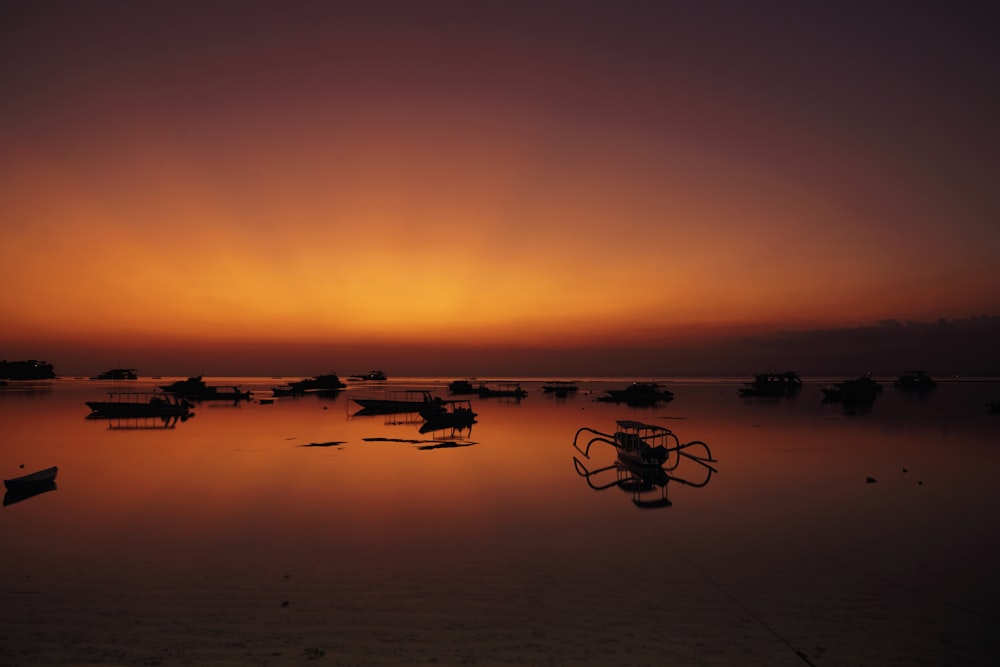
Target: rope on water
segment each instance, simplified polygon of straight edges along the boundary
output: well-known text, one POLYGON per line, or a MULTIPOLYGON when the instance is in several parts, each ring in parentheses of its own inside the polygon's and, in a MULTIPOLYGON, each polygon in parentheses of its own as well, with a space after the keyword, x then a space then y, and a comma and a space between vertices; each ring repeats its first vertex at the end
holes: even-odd
POLYGON ((685 557, 692 566, 701 573, 703 577, 751 617, 755 620, 766 630, 795 653, 803 662, 811 667, 817 667, 814 663, 810 661, 806 653, 796 648, 786 639, 723 586, 709 575, 706 571, 685 555, 685 557))

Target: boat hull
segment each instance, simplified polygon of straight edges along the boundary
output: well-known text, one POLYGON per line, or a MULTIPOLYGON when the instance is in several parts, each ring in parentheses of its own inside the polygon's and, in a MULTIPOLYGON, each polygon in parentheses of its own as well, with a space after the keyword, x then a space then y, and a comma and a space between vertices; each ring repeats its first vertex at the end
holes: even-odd
POLYGON ((32 490, 44 487, 54 483, 58 471, 57 467, 54 466, 49 468, 41 470, 22 476, 4 480, 5 487, 10 491, 21 491, 32 490))

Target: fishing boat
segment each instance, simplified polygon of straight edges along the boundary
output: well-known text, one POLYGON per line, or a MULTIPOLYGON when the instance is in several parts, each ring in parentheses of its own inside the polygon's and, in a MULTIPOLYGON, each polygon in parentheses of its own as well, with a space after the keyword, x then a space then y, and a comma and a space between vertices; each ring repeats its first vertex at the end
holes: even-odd
POLYGON ((551 381, 544 384, 542 388, 544 393, 551 393, 558 397, 565 397, 578 391, 578 387, 575 382, 569 381, 551 381))
POLYGON ((30 360, 7 361, 7 360, 0 361, 0 379, 4 379, 22 381, 56 379, 53 364, 46 362, 32 359, 30 360))
POLYGON ((646 407, 673 400, 674 396, 673 392, 664 389, 660 383, 650 382, 635 382, 623 389, 606 390, 606 395, 597 398, 596 400, 604 402, 624 403, 634 407, 646 407))
POLYGON ((10 491, 29 491, 40 487, 44 487, 54 483, 58 470, 56 466, 44 469, 22 476, 4 480, 5 487, 10 491))
POLYGON ((741 397, 754 397, 777 398, 791 396, 801 390, 802 382, 796 373, 790 371, 783 373, 767 373, 754 375, 754 380, 738 390, 741 397))
POLYGON ((238 402, 245 400, 249 401, 251 397, 251 391, 241 391, 238 386, 224 387, 210 386, 205 383, 202 376, 192 376, 185 380, 177 381, 169 385, 159 386, 164 392, 192 400, 199 401, 217 400, 238 402))
POLYGON ((110 392, 106 401, 86 401, 86 405, 92 410, 92 416, 109 418, 120 417, 160 417, 164 418, 177 417, 184 419, 190 416, 193 405, 183 397, 149 392, 110 392))
POLYGON ((474 424, 477 414, 473 411, 471 401, 459 399, 457 400, 442 400, 434 401, 432 405, 423 408, 418 412, 425 421, 420 429, 420 433, 445 429, 460 429, 470 427, 474 424))
POLYGON ((347 385, 340 380, 339 376, 335 373, 327 373, 318 375, 293 382, 287 383, 286 387, 277 387, 272 390, 276 396, 285 395, 301 395, 306 393, 329 392, 334 392, 345 388, 347 385))
POLYGON ((127 368, 112 368, 92 377, 91 380, 136 380, 138 377, 135 369, 127 368))
POLYGON ((463 395, 478 394, 478 388, 472 384, 471 380, 462 379, 456 380, 449 383, 449 393, 456 395, 463 395))
POLYGON ((373 398, 350 398, 356 403, 361 406, 365 414, 384 414, 419 413, 423 410, 432 409, 442 404, 442 399, 433 397, 429 390, 403 390, 399 391, 387 392, 384 398, 379 399, 373 398))
POLYGON ((523 398, 527 395, 527 391, 521 388, 520 383, 506 382, 500 382, 494 388, 484 383, 480 384, 478 391, 479 396, 483 398, 498 397, 507 397, 517 399, 523 398))
POLYGON ((604 443, 612 446, 617 454, 615 462, 596 469, 589 469, 585 463, 574 456, 574 465, 578 474, 585 478, 589 486, 598 491, 615 487, 632 494, 632 501, 637 507, 645 509, 671 506, 667 496, 667 482, 672 481, 695 487, 705 486, 717 469, 712 464, 716 463, 707 444, 702 441, 680 442, 676 435, 667 428, 631 420, 618 420, 616 433, 604 433, 588 427, 580 428, 574 436, 573 447, 589 460, 591 447, 596 443, 604 443), (682 458, 700 464, 700 473, 693 478, 677 476, 676 470, 682 458), (612 470, 616 476, 608 482, 599 482, 597 478, 612 470), (585 446, 581 446, 580 437, 584 434, 592 435, 585 446))

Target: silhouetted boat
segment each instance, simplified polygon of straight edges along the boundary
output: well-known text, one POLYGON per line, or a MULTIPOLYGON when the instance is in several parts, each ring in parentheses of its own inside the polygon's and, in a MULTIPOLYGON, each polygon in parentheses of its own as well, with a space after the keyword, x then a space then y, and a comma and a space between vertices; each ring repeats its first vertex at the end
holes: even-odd
POLYGON ((623 389, 606 390, 606 395, 597 398, 596 400, 604 402, 624 403, 634 407, 646 407, 673 400, 674 396, 673 392, 664 389, 660 383, 650 382, 635 382, 623 389))
POLYGON ((380 399, 370 398, 352 398, 351 400, 361 406, 366 414, 380 414, 419 413, 423 410, 439 406, 443 403, 442 399, 433 397, 428 390, 404 390, 400 392, 388 392, 385 398, 380 399))
POLYGON ((190 411, 193 406, 186 399, 179 396, 157 394, 148 392, 113 392, 108 394, 108 400, 102 401, 86 401, 86 405, 90 407, 94 416, 110 418, 115 417, 178 417, 186 419, 190 415, 190 411))
POLYGON ((347 385, 342 382, 336 373, 327 373, 288 383, 283 387, 276 387, 272 389, 275 396, 291 396, 302 395, 306 393, 335 392, 345 388, 347 385))
POLYGON ((596 441, 614 446, 617 453, 616 459, 612 464, 593 470, 588 469, 582 461, 574 456, 574 465, 578 474, 585 478, 589 486, 598 491, 615 487, 632 494, 632 501, 637 507, 645 509, 671 506, 666 493, 667 482, 672 481, 691 486, 705 486, 717 469, 711 464, 716 463, 706 442, 697 441, 681 444, 675 434, 665 427, 629 420, 618 420, 616 433, 608 434, 586 427, 578 430, 573 441, 573 447, 589 460, 591 447, 596 441), (682 458, 699 463, 705 479, 695 480, 675 476, 674 472, 682 458), (595 478, 613 470, 617 476, 609 482, 596 482, 595 478), (579 438, 585 432, 593 435, 582 449, 579 443, 579 438), (647 494, 658 489, 660 493, 651 497, 647 494), (693 447, 697 453, 688 450, 693 447))
POLYGON ((463 395, 478 394, 479 392, 478 388, 473 385, 471 381, 462 379, 463 380, 455 380, 449 383, 449 393, 457 395, 463 395))
POLYGON ((349 379, 355 381, 383 381, 387 380, 386 374, 381 370, 376 369, 368 372, 367 374, 362 374, 349 376, 349 379))
POLYGON ((0 379, 19 380, 37 380, 54 379, 56 376, 54 372, 53 365, 49 363, 32 359, 33 360, 13 361, 0 361, 0 379))
POLYGON ((755 375, 754 380, 738 390, 742 397, 785 397, 790 396, 798 392, 802 386, 801 380, 796 373, 790 371, 783 373, 768 373, 755 375))
POLYGON ((479 385, 478 392, 479 396, 483 398, 498 397, 506 397, 518 399, 522 398, 527 395, 527 391, 521 388, 518 383, 513 383, 508 382, 504 383, 498 383, 496 387, 491 387, 484 383, 479 385))
POLYGON ((937 382, 925 371, 921 370, 915 370, 911 371, 907 371, 896 379, 893 383, 897 388, 910 391, 921 392, 929 390, 937 386, 937 382))
POLYGON ((54 482, 58 471, 57 467, 54 466, 18 477, 3 480, 6 488, 11 491, 25 491, 48 485, 54 482))
POLYGON ((112 368, 97 375, 90 378, 93 380, 136 380, 138 377, 134 369, 128 368, 112 368))
POLYGON ((987 413, 992 414, 1000 414, 1000 400, 992 401, 986 404, 987 409, 987 413))
POLYGON ((420 429, 421 433, 451 428, 458 429, 470 427, 474 423, 477 415, 473 410, 470 400, 435 400, 432 405, 425 406, 418 412, 426 422, 420 429))
POLYGON ((574 382, 566 381, 551 381, 545 384, 542 387, 544 393, 552 393, 559 397, 564 397, 571 393, 574 393, 578 391, 578 387, 574 382))
POLYGON ((244 400, 250 400, 251 391, 242 391, 236 386, 225 388, 207 385, 200 376, 194 376, 185 380, 177 381, 169 385, 159 386, 163 391, 192 400, 198 401, 217 400, 238 402, 244 400))

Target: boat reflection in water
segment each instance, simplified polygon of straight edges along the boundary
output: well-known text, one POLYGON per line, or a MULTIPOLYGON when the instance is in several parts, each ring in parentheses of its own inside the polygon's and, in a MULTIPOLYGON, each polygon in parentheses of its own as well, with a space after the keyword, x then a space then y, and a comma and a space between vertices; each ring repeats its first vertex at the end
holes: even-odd
POLYGON ((616 433, 608 434, 586 427, 580 428, 574 437, 573 446, 588 461, 593 443, 606 443, 615 449, 617 456, 611 464, 590 470, 580 458, 574 456, 574 467, 591 488, 598 491, 616 487, 631 494, 634 506, 645 509, 671 506, 667 493, 668 483, 672 481, 689 486, 700 487, 706 486, 717 469, 711 464, 716 463, 707 444, 702 441, 693 441, 682 444, 674 433, 665 427, 629 420, 618 420, 616 433), (677 469, 682 459, 698 463, 696 478, 678 475, 677 469), (581 447, 580 436, 585 433, 593 436, 581 447))
POLYGON ((55 479, 58 471, 57 467, 53 466, 24 476, 4 480, 4 484, 7 490, 3 499, 3 506, 7 506, 56 489, 55 479))
POLYGON ((476 423, 477 413, 473 411, 471 401, 460 399, 442 400, 421 409, 419 413, 424 422, 419 429, 420 434, 444 432, 450 432, 451 437, 468 437, 471 433, 472 425, 476 423))
POLYGON ((184 422, 195 414, 191 411, 193 406, 187 399, 153 392, 110 392, 106 401, 86 401, 92 412, 86 418, 92 420, 108 420, 110 429, 154 429, 173 428, 178 421, 184 422))

